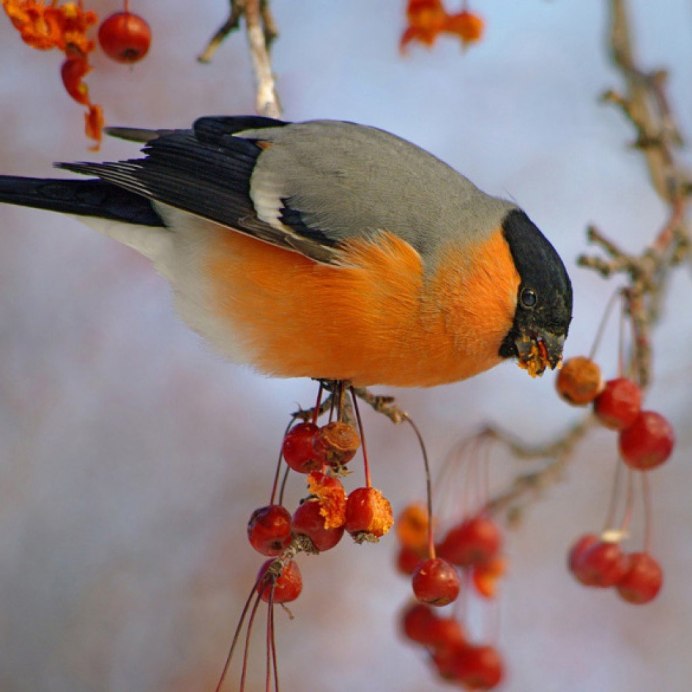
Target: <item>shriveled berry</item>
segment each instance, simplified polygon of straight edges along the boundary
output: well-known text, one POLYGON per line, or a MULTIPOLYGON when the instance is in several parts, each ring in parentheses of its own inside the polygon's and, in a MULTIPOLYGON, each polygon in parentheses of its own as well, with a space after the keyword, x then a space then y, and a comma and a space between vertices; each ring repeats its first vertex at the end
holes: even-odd
POLYGON ((324 464, 324 457, 319 455, 314 448, 314 441, 319 430, 318 426, 309 422, 304 422, 296 425, 285 435, 282 446, 282 454, 289 467, 300 473, 307 473, 320 470, 324 464))
POLYGON ((421 562, 413 573, 412 580, 412 588, 417 599, 421 602, 436 606, 446 605, 456 599, 460 590, 460 584, 457 572, 453 565, 441 558, 430 558, 421 562))
POLYGON ((325 551, 335 546, 342 538, 344 531, 344 525, 329 528, 325 527, 325 517, 321 510, 321 503, 317 500, 308 500, 299 505, 293 515, 292 522, 294 534, 306 536, 312 543, 316 551, 325 551))
POLYGON ((307 483, 310 494, 320 504, 320 513, 324 518, 324 525, 325 529, 344 527, 346 520, 346 493, 342 483, 339 479, 319 471, 313 471, 308 476, 307 483))
POLYGON ((338 469, 347 464, 355 455, 360 445, 360 438, 353 425, 340 421, 333 421, 319 428, 313 442, 315 451, 318 457, 324 460, 333 467, 338 469))
POLYGON ((302 577, 297 563, 292 560, 282 565, 276 560, 270 559, 263 563, 258 573, 257 590, 264 602, 283 603, 295 600, 300 594, 302 590, 302 577))
POLYGON ((626 428, 632 424, 639 413, 642 399, 642 393, 640 387, 634 382, 627 378, 616 378, 606 382, 603 390, 596 398, 593 403, 595 414, 601 423, 608 428, 620 430, 626 428))
POLYGON ((632 468, 640 470, 647 470, 658 466, 666 461, 672 453, 675 443, 675 434, 672 425, 659 413, 652 411, 641 411, 632 424, 620 432, 619 443, 620 451, 624 461, 632 468))
POLYGON ((98 32, 98 40, 101 47, 108 57, 118 62, 125 63, 135 63, 144 57, 149 49, 151 41, 151 31, 149 25, 142 17, 127 11, 113 13, 101 23, 98 32))
POLYGON ((466 45, 477 42, 481 39, 484 31, 484 21, 480 16, 474 13, 465 10, 459 13, 447 16, 444 28, 446 32, 457 34, 464 45, 466 45))
POLYGON ((286 508, 280 505, 269 505, 257 509, 253 512, 247 526, 248 539, 254 549, 264 555, 272 556, 281 553, 289 544, 291 540, 291 516, 286 508))
POLYGON ((625 600, 634 604, 644 604, 649 602, 657 596, 662 586, 663 580, 663 571, 658 562, 646 552, 640 552, 627 555, 627 571, 617 585, 618 594, 625 600))
POLYGON ((585 405, 591 403, 604 387, 599 366, 589 358, 581 356, 577 356, 566 361, 559 372, 556 379, 556 389, 560 396, 568 402, 574 405, 585 405))
POLYGON ((393 523, 393 517, 391 505, 378 489, 371 487, 362 487, 354 490, 348 495, 346 506, 346 530, 357 542, 370 541, 376 541, 388 532, 393 523))
POLYGON ((502 534, 496 523, 488 517, 483 515, 476 515, 452 527, 447 533, 439 547, 439 554, 454 564, 465 567, 486 564, 499 554, 502 543, 502 534))

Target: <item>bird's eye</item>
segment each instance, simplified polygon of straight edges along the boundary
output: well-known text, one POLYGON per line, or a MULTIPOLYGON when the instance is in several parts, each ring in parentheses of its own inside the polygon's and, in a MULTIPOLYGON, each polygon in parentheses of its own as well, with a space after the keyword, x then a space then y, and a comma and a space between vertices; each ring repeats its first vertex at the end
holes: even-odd
POLYGON ((520 296, 520 300, 523 307, 528 308, 532 308, 536 305, 537 301, 537 297, 536 293, 533 289, 529 288, 524 288, 521 292, 520 296))

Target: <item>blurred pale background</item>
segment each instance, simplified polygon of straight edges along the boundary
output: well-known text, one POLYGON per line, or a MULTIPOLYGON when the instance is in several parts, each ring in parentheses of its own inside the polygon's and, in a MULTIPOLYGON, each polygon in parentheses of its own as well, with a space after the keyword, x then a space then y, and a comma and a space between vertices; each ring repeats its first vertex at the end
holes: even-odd
MULTIPOLYGON (((236 618, 259 561, 245 541, 245 523, 252 509, 266 501, 278 445, 289 412, 312 401, 315 388, 306 381, 273 381, 221 361, 175 318, 166 286, 139 257, 77 223, 51 214, 2 206, 0 216, 0 684, 2 692, 209 691, 218 674, 236 618)), ((663 209, 647 183, 640 156, 626 147, 634 136, 617 111, 597 104, 598 93, 619 83, 604 54, 605 2, 476 2, 489 24, 484 43, 462 55, 456 42, 443 39, 431 53, 414 47, 404 60, 396 52, 404 2, 293 3, 273 2, 281 33, 273 57, 287 119, 334 117, 380 125, 432 150, 488 191, 516 199, 551 238, 572 270, 576 293, 575 316, 567 354, 587 352, 611 286, 574 265, 590 221, 636 252, 663 222, 663 209)), ((692 676, 692 557, 690 483, 692 331, 689 272, 681 269, 672 284, 673 296, 656 339, 656 382, 647 401, 673 419, 681 438, 673 461, 655 474, 655 553, 666 568, 666 588, 656 603, 644 608, 627 607, 613 595, 579 588, 564 570, 564 550, 577 534, 600 527, 610 486, 615 440, 604 431, 592 435, 561 484, 550 490, 508 540, 512 568, 502 588, 500 645, 508 659, 508 690, 549 692, 687 690, 692 676)), ((395 543, 390 536, 378 546, 341 545, 330 554, 302 561, 305 593, 292 607, 295 621, 277 613, 281 679, 285 690, 439 690, 419 652, 398 640, 394 618, 410 587, 391 569, 395 543)), ((235 35, 206 68, 195 63, 196 54, 226 14, 222 0, 133 2, 154 28, 151 56, 131 70, 96 56, 90 91, 113 124, 185 127, 199 114, 253 112, 254 96, 245 39, 235 35)), ((81 133, 81 111, 61 90, 58 55, 30 50, 0 18, 0 161, 2 172, 51 176, 51 161, 91 158, 81 133)), ((486 421, 497 422, 533 441, 549 439, 578 416, 554 397, 552 374, 534 382, 510 364, 463 384, 396 394, 422 428, 436 466, 454 443, 486 421)), ((646 67, 670 65, 674 106, 688 135, 692 134, 692 7, 688 0, 640 1, 632 3, 638 47, 646 67)), ((413 436, 367 412, 366 425, 376 481, 398 508, 423 491, 420 463, 413 436)), ((134 156, 133 147, 107 140, 99 157, 134 156)), ((607 375, 615 372, 613 332, 599 355, 607 375)), ((503 460, 494 470, 498 480, 511 477, 520 462, 503 460)), ((117 3, 95 2, 104 15, 118 8, 117 3)))

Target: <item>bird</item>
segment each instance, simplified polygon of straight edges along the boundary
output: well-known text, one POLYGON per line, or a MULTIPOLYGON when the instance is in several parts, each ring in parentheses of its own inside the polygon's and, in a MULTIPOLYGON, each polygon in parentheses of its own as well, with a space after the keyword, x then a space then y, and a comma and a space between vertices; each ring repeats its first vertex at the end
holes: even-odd
POLYGON ((265 116, 221 116, 199 117, 189 129, 108 128, 108 134, 140 144, 142 157, 118 161, 57 163, 56 167, 81 175, 67 179, 0 176, 0 201, 75 215, 95 229, 144 255, 171 284, 174 303, 182 319, 225 357, 271 376, 348 382, 354 386, 428 387, 467 379, 512 358, 533 377, 559 366, 572 315, 572 287, 566 268, 554 247, 517 204, 488 194, 438 158, 406 140, 375 127, 335 120, 287 122, 265 116))

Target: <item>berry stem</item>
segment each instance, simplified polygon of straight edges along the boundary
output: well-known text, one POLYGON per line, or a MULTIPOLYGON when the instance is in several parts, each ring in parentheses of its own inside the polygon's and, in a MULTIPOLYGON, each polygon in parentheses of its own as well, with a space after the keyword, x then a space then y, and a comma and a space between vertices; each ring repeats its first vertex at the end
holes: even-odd
POLYGON ((626 325, 625 304, 624 297, 620 293, 621 297, 620 317, 619 324, 618 349, 618 376, 622 377, 626 376, 625 371, 625 358, 624 351, 625 331, 626 325))
POLYGON ((644 552, 650 554, 652 538, 652 503, 650 483, 648 473, 641 473, 642 483, 642 491, 644 510, 644 552))
POLYGON ((625 535, 629 528, 631 521, 633 512, 634 496, 634 471, 628 467, 627 470, 627 485, 625 505, 623 516, 620 528, 621 534, 625 535))
POLYGON ((616 510, 618 502, 618 498, 620 491, 622 476, 622 470, 626 467, 623 461, 618 458, 615 467, 615 472, 613 482, 611 486, 611 491, 607 514, 604 524, 603 533, 604 533, 614 528, 616 510))
POLYGON ((436 559, 436 553, 433 536, 433 500, 432 485, 429 461, 426 447, 421 433, 417 426, 409 416, 404 413, 404 421, 410 425, 417 437, 423 458, 426 489, 426 498, 428 518, 428 524, 427 528, 428 536, 428 555, 430 559, 436 559))
POLYGON ((363 458, 363 463, 365 482, 366 487, 371 487, 371 474, 367 451, 366 442, 362 420, 355 392, 351 385, 349 389, 357 422, 358 430, 361 439, 361 443, 363 458))
POLYGON ((271 692, 272 682, 272 673, 274 681, 274 688, 276 692, 279 692, 278 672, 274 626, 274 608, 270 598, 267 611, 266 640, 266 665, 265 688, 265 692, 271 692))
POLYGON ((588 356, 590 360, 594 360, 597 350, 600 345, 605 328, 613 308, 616 299, 622 296, 620 288, 613 293, 609 299, 598 327, 591 350, 588 356))
POLYGON ((322 382, 320 382, 316 401, 315 406, 312 412, 311 422, 316 425, 319 416, 322 399, 323 391, 323 386, 322 382))
POLYGON ((283 504, 283 500, 286 486, 289 474, 291 469, 287 466, 284 473, 281 483, 280 487, 279 492, 278 504, 283 504))
MULTIPOLYGON (((239 688, 239 692, 244 692, 247 674, 247 670, 249 655, 249 651, 252 629, 258 608, 261 601, 261 597, 260 593, 257 593, 250 614, 246 631, 243 659, 243 663, 239 688)), ((273 584, 272 586, 269 599, 268 606, 271 609, 273 602, 273 584)), ((258 584, 260 579, 264 578, 264 574, 257 579, 255 584, 258 584)))
MULTIPOLYGON (((272 486, 269 504, 273 504, 276 496, 282 464, 283 455, 282 452, 282 448, 280 448, 272 486)), ((288 432, 290 430, 296 419, 296 415, 294 413, 284 431, 282 438, 282 441, 288 432)), ((280 493, 281 498, 283 495, 283 487, 285 484, 285 476, 280 493)))
POLYGON ((229 669, 233 654, 239 639, 242 628, 253 598, 253 595, 257 593, 258 580, 256 580, 246 600, 233 636, 220 678, 214 692, 221 692, 222 687, 229 669))

